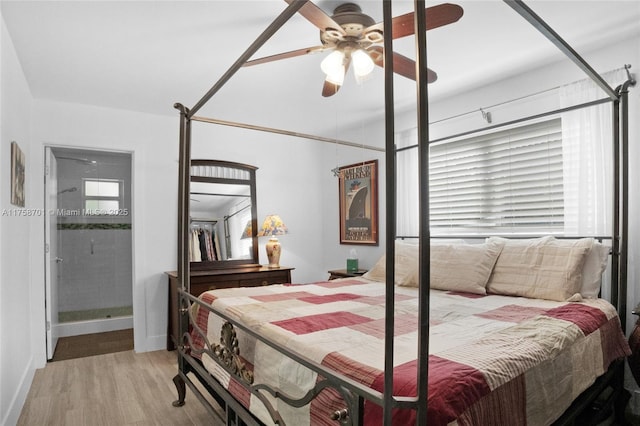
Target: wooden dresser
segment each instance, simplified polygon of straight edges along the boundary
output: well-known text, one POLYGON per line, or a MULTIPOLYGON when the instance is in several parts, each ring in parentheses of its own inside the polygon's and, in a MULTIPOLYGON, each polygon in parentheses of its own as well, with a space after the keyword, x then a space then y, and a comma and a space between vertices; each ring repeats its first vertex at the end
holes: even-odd
MULTIPOLYGON (((198 296, 205 291, 228 288, 247 287, 286 283, 291 283, 291 271, 295 268, 283 267, 278 268, 259 267, 255 268, 217 269, 202 271, 191 271, 191 295, 198 296)), ((174 350, 176 338, 178 331, 178 299, 177 295, 178 283, 177 271, 167 272, 169 280, 167 350, 174 350)))

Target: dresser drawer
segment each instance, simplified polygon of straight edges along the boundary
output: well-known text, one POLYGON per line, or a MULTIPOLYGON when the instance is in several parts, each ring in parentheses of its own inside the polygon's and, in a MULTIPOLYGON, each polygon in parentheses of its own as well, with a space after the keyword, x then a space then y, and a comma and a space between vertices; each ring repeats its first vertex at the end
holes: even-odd
POLYGON ((290 274, 286 271, 279 272, 275 273, 263 273, 256 276, 250 276, 244 277, 240 279, 239 286, 243 287, 264 286, 274 284, 281 284, 290 282, 290 274))
POLYGON ((218 281, 203 283, 191 283, 191 289, 190 293, 195 296, 198 296, 204 292, 211 290, 230 288, 236 288, 241 285, 238 280, 228 280, 226 281, 222 280, 218 281))

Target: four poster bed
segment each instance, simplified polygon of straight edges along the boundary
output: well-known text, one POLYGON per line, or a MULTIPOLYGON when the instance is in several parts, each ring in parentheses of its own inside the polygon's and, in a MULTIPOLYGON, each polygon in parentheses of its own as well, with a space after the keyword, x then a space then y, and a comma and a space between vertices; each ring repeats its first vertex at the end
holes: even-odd
MULTIPOLYGON (((620 417, 628 397, 622 385, 624 359, 630 352, 623 333, 626 319, 627 180, 627 90, 632 80, 613 90, 560 37, 520 1, 506 1, 588 74, 606 92, 614 110, 614 222, 611 236, 563 239, 545 236, 522 239, 482 238, 475 245, 456 241, 432 242, 429 233, 427 92, 425 18, 416 14, 417 69, 416 76, 421 185, 419 245, 400 242, 395 234, 396 208, 392 195, 395 187, 393 100, 393 66, 385 66, 386 208, 386 254, 366 276, 300 285, 290 284, 208 291, 197 298, 189 294, 188 231, 191 121, 217 122, 194 115, 286 20, 305 6, 305 1, 287 1, 289 5, 192 110, 176 104, 181 113, 178 260, 180 336, 177 346, 179 374, 174 378, 179 396, 176 406, 184 405, 186 384, 213 414, 215 409, 195 383, 200 382, 226 412, 227 424, 433 424, 594 424, 615 409, 620 417), (607 262, 611 270, 611 303, 598 298, 600 279, 607 262)), ((235 123, 240 127, 323 140, 313 136, 235 123)), ((385 33, 385 63, 392 63, 391 36, 385 33)), ((391 21, 390 4, 384 2, 384 25, 391 21)), ((424 10, 424 3, 416 0, 416 10, 424 10)))

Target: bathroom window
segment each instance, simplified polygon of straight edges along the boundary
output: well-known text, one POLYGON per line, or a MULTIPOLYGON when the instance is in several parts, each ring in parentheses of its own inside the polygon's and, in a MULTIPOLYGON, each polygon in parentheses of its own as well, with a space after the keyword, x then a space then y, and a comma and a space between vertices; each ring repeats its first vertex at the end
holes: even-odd
POLYGON ((127 212, 123 208, 123 180, 96 179, 84 179, 84 204, 85 214, 90 215, 126 215, 127 212))

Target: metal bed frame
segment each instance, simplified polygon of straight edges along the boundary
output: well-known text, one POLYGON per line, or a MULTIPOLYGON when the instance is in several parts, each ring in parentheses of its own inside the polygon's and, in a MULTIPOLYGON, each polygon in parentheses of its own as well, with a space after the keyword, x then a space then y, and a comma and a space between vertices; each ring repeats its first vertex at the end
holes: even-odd
MULTIPOLYGON (((209 349, 211 353, 216 352, 224 369, 238 377, 242 377, 247 388, 261 400, 260 391, 268 392, 294 406, 306 405, 324 388, 333 387, 342 395, 349 409, 334 413, 334 419, 344 424, 361 424, 364 399, 383 406, 383 425, 391 425, 393 408, 408 408, 416 410, 417 425, 427 425, 428 356, 429 348, 429 262, 420 264, 417 397, 398 397, 389 392, 377 392, 262 337, 189 294, 190 282, 188 254, 188 232, 191 144, 191 123, 196 121, 249 129, 381 151, 380 148, 291 131, 201 117, 195 115, 284 23, 305 5, 306 0, 286 0, 288 6, 257 38, 200 100, 190 109, 178 103, 174 105, 180 114, 178 233, 178 261, 180 338, 178 343, 178 374, 174 379, 179 397, 174 406, 184 405, 186 384, 212 414, 216 411, 188 375, 192 372, 227 412, 227 424, 261 424, 217 382, 191 354, 191 340, 189 332, 192 303, 204 306, 232 324, 321 375, 325 379, 301 399, 295 400, 267 386, 255 386, 234 359, 233 327, 224 332, 226 342, 209 349)), ((611 302, 617 308, 624 332, 626 321, 627 277, 628 177, 628 89, 636 83, 630 75, 628 81, 615 89, 611 88, 595 70, 552 29, 521 0, 503 0, 558 48, 606 93, 606 98, 569 108, 580 108, 608 102, 613 104, 614 199, 612 233, 610 238, 612 246, 611 289, 611 302)), ((386 200, 386 296, 384 389, 393 389, 394 309, 394 265, 396 232, 395 165, 394 91, 391 31, 384 31, 385 126, 386 200)), ((429 123, 425 13, 415 13, 417 122, 419 159, 420 215, 419 233, 420 259, 430 259, 429 200, 429 123)), ((611 386, 614 394, 606 404, 616 404, 620 411, 629 398, 623 388, 623 362, 618 362, 590 388, 578 398, 557 423, 572 424, 585 409, 590 407, 603 390, 611 386)), ((391 29, 391 1, 383 0, 383 25, 391 29)), ((516 122, 559 113, 567 108, 521 119, 516 122)), ((414 0, 414 10, 425 10, 425 0, 414 0)), ((277 411, 266 404, 274 420, 281 420, 277 411)), ((491 126, 495 128, 515 123, 510 122, 491 126)), ((465 134, 488 129, 485 127, 465 134)))

